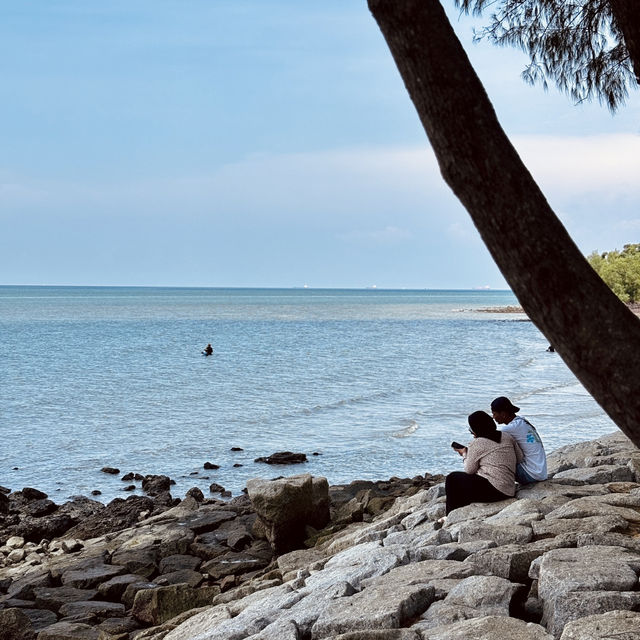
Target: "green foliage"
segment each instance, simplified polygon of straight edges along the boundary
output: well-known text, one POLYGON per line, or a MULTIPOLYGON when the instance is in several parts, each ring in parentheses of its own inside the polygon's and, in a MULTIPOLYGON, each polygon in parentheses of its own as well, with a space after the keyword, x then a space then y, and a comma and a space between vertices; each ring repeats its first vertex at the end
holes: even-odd
POLYGON ((603 280, 622 301, 628 303, 640 302, 640 244, 626 244, 621 251, 616 250, 599 254, 595 251, 587 257, 590 264, 603 280))
POLYGON ((462 11, 480 15, 488 6, 493 9, 488 26, 476 32, 476 39, 487 38, 498 45, 511 45, 522 49, 530 58, 530 63, 523 72, 522 77, 531 84, 541 83, 546 90, 548 80, 553 80, 560 90, 568 94, 574 101, 579 102, 597 97, 601 104, 606 104, 612 112, 624 103, 630 88, 638 88, 633 66, 623 36, 614 17, 608 0, 453 0, 462 11))

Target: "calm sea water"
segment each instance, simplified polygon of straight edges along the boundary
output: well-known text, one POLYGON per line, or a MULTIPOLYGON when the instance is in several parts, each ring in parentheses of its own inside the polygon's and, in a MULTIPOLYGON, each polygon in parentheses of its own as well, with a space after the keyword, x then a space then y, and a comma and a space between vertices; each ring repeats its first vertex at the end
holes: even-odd
POLYGON ((616 429, 555 353, 546 353, 548 342, 521 314, 483 313, 477 309, 517 304, 514 295, 505 291, 430 291, 16 287, 0 287, 0 484, 15 490, 27 486, 39 487, 57 501, 98 488, 104 501, 127 495, 120 477, 128 471, 168 475, 177 482, 172 494, 182 497, 187 489, 197 485, 207 494, 212 481, 223 485, 237 495, 250 477, 272 477, 304 472, 326 476, 331 483, 445 472, 459 468, 459 458, 448 446, 452 439, 467 441, 467 414, 487 407, 494 396, 507 394, 539 429, 548 450, 616 429), (272 468, 253 460, 281 450, 308 453, 308 464, 272 468), (103 465, 121 469, 119 477, 99 472, 103 465), (208 341, 215 347, 212 358, 200 355, 208 341), (203 471, 206 460, 221 466, 219 470, 203 471))

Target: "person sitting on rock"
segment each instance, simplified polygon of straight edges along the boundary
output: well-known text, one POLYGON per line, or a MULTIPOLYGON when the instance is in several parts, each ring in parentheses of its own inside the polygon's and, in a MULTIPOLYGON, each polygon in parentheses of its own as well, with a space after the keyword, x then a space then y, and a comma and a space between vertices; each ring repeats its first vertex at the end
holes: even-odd
POLYGON ((519 407, 513 405, 507 397, 498 397, 490 404, 494 420, 500 425, 504 425, 500 431, 508 433, 517 441, 524 455, 524 460, 518 464, 516 471, 516 480, 521 484, 526 484, 547 479, 547 464, 546 455, 542 441, 535 427, 527 419, 515 415, 520 411, 519 407))
POLYGON ((468 416, 469 429, 475 439, 466 447, 456 450, 464 459, 464 472, 453 472, 448 475, 445 482, 446 500, 446 514, 455 509, 477 502, 494 502, 507 499, 515 495, 515 476, 516 464, 523 459, 523 454, 515 439, 507 433, 499 431, 493 419, 485 411, 477 411, 468 416))

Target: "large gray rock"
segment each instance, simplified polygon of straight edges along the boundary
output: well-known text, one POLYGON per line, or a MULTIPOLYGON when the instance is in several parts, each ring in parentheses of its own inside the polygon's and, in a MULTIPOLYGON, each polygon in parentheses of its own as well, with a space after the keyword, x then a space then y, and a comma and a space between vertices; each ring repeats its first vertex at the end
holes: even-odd
POLYGON ((553 482, 559 484, 579 485, 590 484, 603 484, 611 482, 626 482, 634 480, 634 475, 627 465, 603 465, 602 466, 572 469, 560 472, 554 475, 553 482))
POLYGON ((519 619, 500 616, 488 616, 480 618, 475 618, 435 628, 425 628, 419 623, 411 628, 419 631, 422 640, 515 640, 553 640, 552 636, 547 633, 540 625, 525 622, 519 619))
POLYGON ((560 640, 609 640, 615 638, 615 640, 637 640, 640 636, 640 612, 634 611, 611 611, 603 614, 591 615, 567 623, 562 633, 560 640))
POLYGON ((312 637, 317 638, 324 638, 341 633, 372 628, 398 628, 427 609, 434 599, 434 588, 423 584, 409 584, 402 586, 392 582, 380 581, 349 597, 338 598, 328 603, 312 628, 312 637))
MULTIPOLYGON (((260 633, 267 627, 282 617, 283 611, 291 608, 304 597, 303 593, 295 591, 288 585, 283 585, 247 597, 250 603, 243 607, 240 613, 231 617, 232 613, 226 605, 218 605, 191 618, 166 636, 166 640, 185 640, 195 638, 199 640, 238 640, 260 633)), ((242 603, 233 603, 237 606, 242 607, 242 603)))
POLYGON ((307 587, 313 589, 328 587, 338 582, 345 581, 350 583, 354 588, 358 589, 362 581, 367 578, 383 575, 399 565, 404 564, 408 561, 408 554, 406 550, 393 547, 383 547, 380 543, 373 542, 361 544, 345 550, 337 554, 325 563, 323 570, 312 574, 304 581, 307 587))
POLYGON ((534 560, 560 544, 553 539, 546 539, 522 545, 511 544, 480 551, 468 557, 464 562, 472 566, 474 573, 479 574, 497 576, 518 583, 527 582, 530 567, 534 560))
POLYGON ((505 579, 493 576, 472 576, 461 581, 451 589, 443 601, 433 604, 422 617, 425 626, 435 627, 463 620, 487 616, 509 616, 514 598, 517 593, 522 600, 526 592, 524 585, 515 584, 505 579))
POLYGON ((478 521, 475 520, 470 522, 462 523, 459 528, 458 539, 459 543, 481 540, 491 540, 497 545, 502 545, 514 543, 523 544, 530 542, 533 537, 531 526, 512 524, 503 525, 478 521))
POLYGON ((302 547, 307 536, 305 528, 309 525, 315 528, 322 528, 329 520, 328 484, 326 478, 313 478, 309 473, 275 480, 265 480, 261 478, 250 479, 247 483, 247 491, 252 504, 265 529, 267 538, 277 553, 283 553, 302 547))
POLYGON ((498 545, 492 540, 479 539, 462 542, 453 542, 436 545, 422 546, 410 553, 411 559, 415 561, 434 559, 435 560, 454 560, 461 561, 472 555, 484 550, 494 548, 498 545))
POLYGON ((593 533, 601 535, 626 529, 628 525, 627 521, 621 516, 617 514, 600 516, 598 515, 581 518, 554 518, 533 522, 531 524, 535 537, 544 537, 565 535, 572 535, 575 539, 579 535, 585 533, 593 533))
POLYGON ((546 515, 547 520, 559 519, 582 518, 597 516, 619 516, 632 523, 640 523, 640 496, 633 496, 626 494, 609 494, 611 495, 586 497, 573 500, 555 509, 546 515))
POLYGON ((266 627, 260 632, 249 637, 247 640, 301 640, 301 636, 297 624, 291 620, 277 620, 266 627))
POLYGON ((507 500, 490 503, 473 503, 464 507, 451 511, 447 518, 446 526, 449 527, 458 523, 466 521, 479 519, 484 520, 495 515, 517 500, 513 498, 507 500))
POLYGON ((570 621, 590 614, 601 613, 615 609, 635 608, 640 602, 640 594, 637 590, 640 567, 640 555, 615 547, 594 546, 572 549, 558 549, 550 551, 543 556, 539 565, 538 594, 543 604, 543 622, 554 636, 559 636, 564 626, 570 621), (636 590, 633 594, 624 593, 636 590))
POLYGON ((417 631, 405 628, 403 629, 373 629, 349 632, 336 636, 331 640, 420 640, 420 636, 417 631))

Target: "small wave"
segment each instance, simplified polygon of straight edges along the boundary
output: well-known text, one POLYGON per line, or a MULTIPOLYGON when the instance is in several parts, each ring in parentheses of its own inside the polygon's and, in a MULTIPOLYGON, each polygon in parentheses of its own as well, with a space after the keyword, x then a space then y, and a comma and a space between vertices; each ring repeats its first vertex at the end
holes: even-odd
POLYGON ((515 397, 513 401, 521 401, 529 397, 550 392, 575 386, 580 386, 580 384, 576 379, 571 381, 555 384, 548 385, 543 387, 536 388, 526 392, 522 392, 515 397))
POLYGON ((305 407, 281 414, 280 418, 294 418, 302 415, 307 416, 334 410, 350 406, 359 405, 391 398, 403 392, 401 388, 386 391, 376 392, 371 394, 351 397, 342 399, 324 404, 319 404, 312 407, 305 407))
POLYGON ((418 423, 414 420, 410 420, 409 425, 403 429, 393 433, 391 437, 400 438, 404 438, 409 436, 415 432, 419 427, 418 423))

